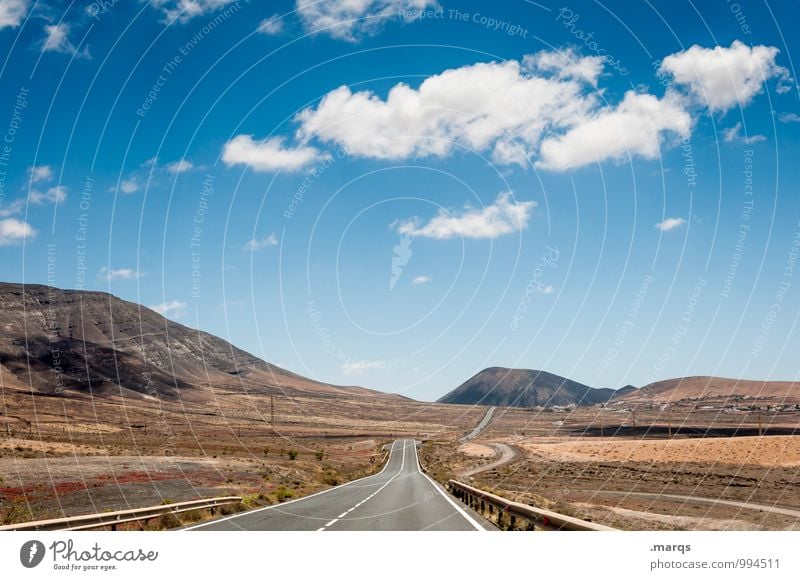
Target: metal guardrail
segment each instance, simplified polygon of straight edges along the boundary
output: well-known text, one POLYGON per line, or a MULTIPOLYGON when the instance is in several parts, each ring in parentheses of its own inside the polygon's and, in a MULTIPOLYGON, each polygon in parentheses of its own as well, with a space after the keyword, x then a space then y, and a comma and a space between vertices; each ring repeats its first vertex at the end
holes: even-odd
POLYGON ((602 525, 512 501, 455 480, 449 480, 447 488, 452 494, 473 509, 490 519, 496 514, 496 525, 502 529, 516 529, 518 520, 527 521, 527 529, 532 530, 604 531, 612 531, 616 529, 602 525))
POLYGON ((112 530, 116 530, 117 525, 127 523, 150 520, 169 513, 175 514, 200 509, 209 509, 214 516, 217 507, 229 504, 242 502, 242 498, 238 496, 225 496, 149 507, 47 520, 43 520, 0 526, 0 531, 23 531, 88 530, 108 527, 112 530))

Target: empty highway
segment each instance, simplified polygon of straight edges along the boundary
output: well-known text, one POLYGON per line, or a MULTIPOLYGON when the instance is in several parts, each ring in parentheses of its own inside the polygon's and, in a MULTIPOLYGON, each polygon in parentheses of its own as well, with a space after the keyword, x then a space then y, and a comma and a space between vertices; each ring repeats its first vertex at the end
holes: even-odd
POLYGON ((484 522, 479 516, 469 513, 451 498, 420 469, 415 442, 411 440, 397 440, 392 444, 388 461, 380 473, 320 492, 300 499, 242 513, 193 526, 187 529, 212 531, 233 530, 361 531, 376 530, 401 531, 443 530, 452 531, 484 530, 484 522))

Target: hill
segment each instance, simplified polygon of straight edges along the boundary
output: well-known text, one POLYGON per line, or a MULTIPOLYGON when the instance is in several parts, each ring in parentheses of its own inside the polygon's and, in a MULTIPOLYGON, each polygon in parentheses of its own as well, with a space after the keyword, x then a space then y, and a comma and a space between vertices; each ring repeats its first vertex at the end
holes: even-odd
POLYGON ((614 399, 620 402, 674 402, 687 399, 705 400, 714 399, 773 399, 777 402, 794 403, 800 401, 800 383, 785 381, 767 381, 736 379, 708 376, 694 376, 664 380, 652 383, 614 399))
POLYGON ((41 395, 57 395, 77 392, 100 396, 117 396, 201 402, 229 391, 245 394, 293 393, 298 394, 395 397, 364 388, 335 386, 298 375, 266 362, 218 337, 171 321, 149 308, 100 292, 62 290, 46 286, 0 283, 0 311, 2 315, 2 334, 0 338, 0 374, 5 389, 25 389, 41 395))
POLYGON ((597 389, 541 370, 515 369, 492 367, 483 370, 443 397, 437 402, 455 404, 473 404, 508 407, 563 406, 571 405, 586 406, 607 402, 617 392, 612 389, 605 388, 597 389))

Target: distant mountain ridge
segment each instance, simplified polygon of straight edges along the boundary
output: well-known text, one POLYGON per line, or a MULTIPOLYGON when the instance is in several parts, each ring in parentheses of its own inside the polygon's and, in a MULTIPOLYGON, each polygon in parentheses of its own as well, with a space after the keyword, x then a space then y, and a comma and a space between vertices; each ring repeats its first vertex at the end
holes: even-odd
POLYGON ((587 406, 606 403, 625 404, 639 404, 668 403, 691 399, 696 400, 716 401, 725 400, 730 405, 741 399, 759 398, 794 404, 800 402, 800 383, 787 381, 762 381, 703 376, 676 378, 655 382, 640 388, 629 385, 616 390, 608 388, 594 388, 548 372, 538 370, 491 367, 481 371, 437 401, 441 403, 530 408, 576 405, 587 406))
POLYGON ((715 399, 756 398, 795 403, 800 401, 800 383, 789 381, 769 381, 745 379, 738 379, 710 376, 692 376, 664 380, 652 383, 614 399, 623 402, 654 402, 665 403, 688 399, 704 400, 715 399))
MULTIPOLYGON (((483 370, 437 401, 441 403, 460 404, 474 404, 511 407, 545 407, 575 405, 580 406, 589 406, 608 401, 619 392, 609 388, 594 388, 545 371, 524 369, 513 369, 501 367, 492 367, 483 370)), ((631 392, 627 389, 624 394, 631 392)))
POLYGON ((27 388, 38 394, 81 393, 104 396, 149 397, 161 399, 206 400, 226 391, 261 393, 285 393, 342 396, 394 396, 359 387, 341 387, 309 379, 266 362, 209 333, 190 328, 168 319, 148 308, 102 292, 63 290, 47 286, 0 283, 0 378, 6 387, 27 388))

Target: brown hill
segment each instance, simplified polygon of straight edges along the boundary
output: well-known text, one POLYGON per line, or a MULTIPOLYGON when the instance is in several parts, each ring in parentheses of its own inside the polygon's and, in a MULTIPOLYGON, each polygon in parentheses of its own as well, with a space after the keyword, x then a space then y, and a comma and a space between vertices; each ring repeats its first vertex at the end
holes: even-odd
POLYGON ((106 293, 55 289, 47 286, 0 283, 0 376, 4 388, 24 388, 43 395, 78 392, 95 395, 199 401, 231 391, 239 393, 293 393, 300 394, 395 397, 360 387, 340 387, 308 379, 266 362, 213 335, 174 322, 143 306, 122 300, 106 293))
POLYGON ((800 383, 784 381, 766 381, 735 379, 706 376, 695 376, 659 381, 645 386, 638 390, 616 398, 615 401, 626 402, 673 402, 685 399, 733 399, 747 397, 755 399, 774 399, 778 401, 795 403, 800 400, 800 383))
POLYGON ((570 405, 585 406, 606 402, 617 392, 608 388, 597 389, 544 371, 523 369, 511 369, 499 367, 492 367, 483 370, 443 397, 438 402, 456 404, 472 404, 509 407, 564 406, 570 405))

